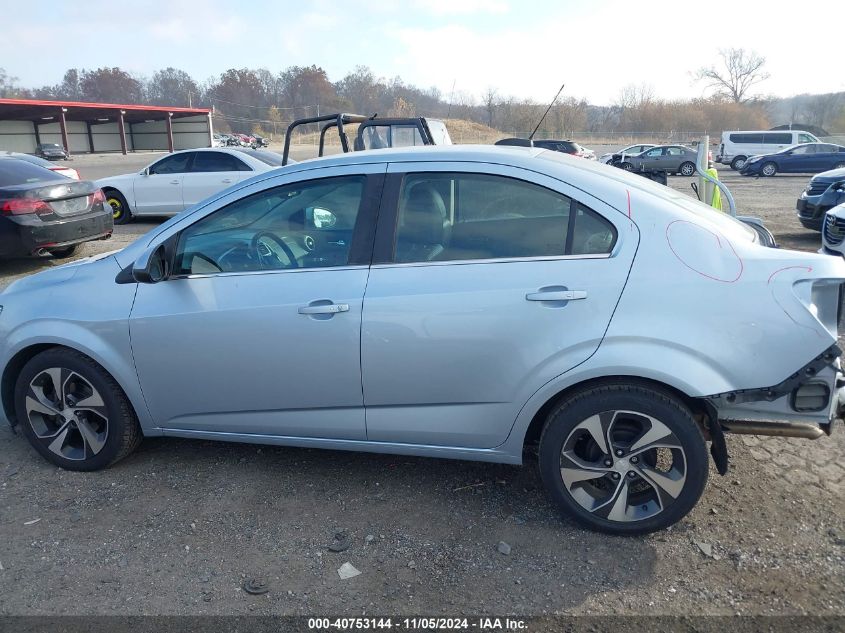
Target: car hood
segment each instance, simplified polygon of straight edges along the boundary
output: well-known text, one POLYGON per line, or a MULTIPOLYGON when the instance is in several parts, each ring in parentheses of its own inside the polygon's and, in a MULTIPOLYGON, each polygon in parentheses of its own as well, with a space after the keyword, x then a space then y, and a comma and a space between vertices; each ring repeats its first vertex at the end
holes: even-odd
POLYGON ((102 178, 95 181, 96 185, 101 188, 108 185, 116 186, 121 185, 125 185, 131 183, 138 174, 134 173, 124 174, 102 178))
POLYGON ((841 168, 837 169, 834 169, 822 172, 814 176, 811 180, 814 181, 828 181, 833 182, 845 179, 845 168, 841 168))
POLYGON ((12 283, 0 293, 0 297, 9 294, 36 289, 41 289, 61 284, 71 279, 83 267, 114 256, 118 251, 114 250, 105 253, 101 253, 93 256, 76 260, 60 266, 27 276, 12 283))

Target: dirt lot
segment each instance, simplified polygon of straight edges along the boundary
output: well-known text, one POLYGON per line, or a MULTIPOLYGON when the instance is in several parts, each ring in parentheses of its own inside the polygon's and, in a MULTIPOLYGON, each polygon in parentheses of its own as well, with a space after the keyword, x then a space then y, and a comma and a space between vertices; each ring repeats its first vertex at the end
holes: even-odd
MULTIPOLYGON (((699 506, 674 529, 643 538, 614 538, 586 532, 558 515, 544 495, 533 461, 523 468, 465 462, 161 439, 147 440, 133 456, 103 473, 83 474, 60 471, 36 455, 22 438, 0 427, 0 614, 387 614, 391 613, 642 614, 845 614, 845 429, 839 427, 832 437, 816 441, 728 437, 733 469, 725 478, 714 473, 699 506), (267 582, 269 592, 250 596, 241 586, 253 577, 267 582), (336 570, 348 560, 362 575, 341 581, 336 570), (340 554, 327 550, 339 532, 352 546, 340 554), (512 546, 508 556, 496 550, 500 540, 512 546)), ((748 179, 722 171, 743 213, 762 217, 784 247, 817 250, 819 235, 802 229, 794 216, 794 201, 806 183, 807 176, 748 179)), ((140 168, 152 158, 145 156, 78 159, 73 164, 91 178, 140 168)), ((86 244, 82 256, 120 247, 156 224, 147 221, 118 228, 112 241, 86 244)), ((44 260, 2 262, 2 283, 53 265, 44 260)), ((672 178, 670 184, 690 193, 689 179, 672 178)))

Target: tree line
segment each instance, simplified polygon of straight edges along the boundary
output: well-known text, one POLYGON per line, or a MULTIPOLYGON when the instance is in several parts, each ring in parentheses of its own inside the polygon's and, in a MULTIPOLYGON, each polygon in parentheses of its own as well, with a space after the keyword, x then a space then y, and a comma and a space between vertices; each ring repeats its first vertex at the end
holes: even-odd
MULTIPOLYGON (((547 106, 532 100, 503 95, 492 87, 477 97, 461 91, 445 94, 433 87, 425 89, 407 84, 399 77, 388 79, 379 77, 367 66, 358 66, 339 80, 332 82, 323 68, 313 66, 291 66, 276 74, 266 69, 230 69, 201 83, 173 66, 156 71, 149 77, 136 76, 120 68, 68 69, 59 84, 27 88, 0 68, 0 97, 7 97, 213 108, 217 130, 282 134, 286 125, 295 118, 340 111, 386 116, 426 116, 474 121, 514 136, 528 136, 547 106)), ((700 69, 695 76, 713 89, 710 96, 683 100, 669 100, 658 97, 650 85, 630 85, 622 87, 612 105, 597 106, 580 97, 565 96, 555 104, 538 133, 538 137, 577 137, 584 134, 597 135, 652 134, 668 138, 683 132, 717 134, 725 129, 764 129, 781 123, 811 124, 838 132, 845 131, 845 93, 799 96, 783 99, 750 96, 750 87, 766 78, 759 57, 745 58, 753 77, 733 76, 738 61, 725 54, 723 68, 700 69)))

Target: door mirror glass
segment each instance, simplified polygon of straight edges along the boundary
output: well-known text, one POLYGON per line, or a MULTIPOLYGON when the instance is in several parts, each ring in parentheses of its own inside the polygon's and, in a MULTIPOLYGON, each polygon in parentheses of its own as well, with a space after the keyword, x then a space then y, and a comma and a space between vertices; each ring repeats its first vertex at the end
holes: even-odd
POLYGON ((168 268, 165 245, 160 244, 149 249, 137 259, 133 265, 132 271, 132 275, 135 281, 139 283, 156 283, 165 279, 168 273, 168 268))
POLYGON ((310 224, 317 229, 325 229, 334 227, 337 222, 337 217, 329 210, 318 207, 309 207, 306 212, 307 218, 310 224))

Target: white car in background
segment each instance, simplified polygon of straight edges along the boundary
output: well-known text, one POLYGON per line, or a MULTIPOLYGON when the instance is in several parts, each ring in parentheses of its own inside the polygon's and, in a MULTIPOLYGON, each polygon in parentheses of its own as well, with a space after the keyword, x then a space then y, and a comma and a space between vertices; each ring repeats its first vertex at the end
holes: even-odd
POLYGON ((102 189, 113 210, 115 224, 123 224, 138 216, 163 216, 174 215, 195 204, 227 188, 253 176, 282 166, 282 157, 272 152, 230 148, 210 148, 178 151, 167 155, 144 168, 141 172, 103 178, 95 182, 102 189))
POLYGON ((607 164, 612 164, 614 155, 620 156, 623 155, 627 156, 639 154, 656 146, 653 144, 636 144, 624 148, 615 152, 603 153, 598 160, 602 163, 607 164))
POLYGON ((79 172, 73 168, 55 164, 43 158, 31 154, 9 151, 1 151, 0 157, 9 157, 18 159, 33 164, 40 166, 53 172, 75 180, 80 180, 79 172))

